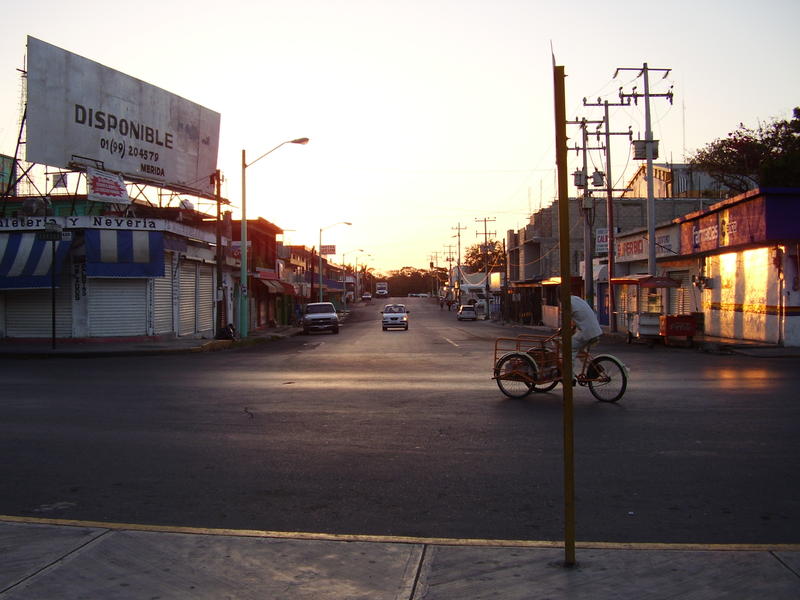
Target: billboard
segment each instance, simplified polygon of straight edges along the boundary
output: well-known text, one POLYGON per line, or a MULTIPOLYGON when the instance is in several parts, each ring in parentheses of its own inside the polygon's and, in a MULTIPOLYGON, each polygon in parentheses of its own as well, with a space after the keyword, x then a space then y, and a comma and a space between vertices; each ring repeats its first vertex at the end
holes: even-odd
POLYGON ((184 192, 210 196, 214 192, 209 176, 216 171, 219 138, 220 114, 147 83, 29 36, 28 40, 27 109, 27 130, 26 157, 28 161, 67 169, 91 166, 119 174, 126 178, 184 192))

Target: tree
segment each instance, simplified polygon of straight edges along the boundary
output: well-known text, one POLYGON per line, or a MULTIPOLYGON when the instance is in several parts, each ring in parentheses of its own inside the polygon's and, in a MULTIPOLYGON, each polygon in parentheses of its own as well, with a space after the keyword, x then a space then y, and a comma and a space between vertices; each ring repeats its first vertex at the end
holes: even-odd
POLYGON ((742 124, 726 137, 715 140, 699 150, 690 159, 690 164, 697 169, 707 172, 710 176, 736 193, 741 193, 753 188, 773 186, 800 187, 800 107, 795 107, 792 120, 777 120, 754 129, 748 128, 742 124))
POLYGON ((407 266, 395 271, 390 271, 386 279, 389 285, 390 295, 399 297, 404 296, 410 293, 416 293, 431 292, 434 285, 431 272, 413 267, 407 266))
MULTIPOLYGON (((485 265, 485 253, 483 244, 477 244, 467 248, 463 257, 462 264, 469 268, 475 272, 482 272, 486 270, 485 265)), ((488 240, 488 249, 489 271, 494 272, 503 270, 505 262, 504 263, 503 247, 501 242, 493 240, 488 240)))

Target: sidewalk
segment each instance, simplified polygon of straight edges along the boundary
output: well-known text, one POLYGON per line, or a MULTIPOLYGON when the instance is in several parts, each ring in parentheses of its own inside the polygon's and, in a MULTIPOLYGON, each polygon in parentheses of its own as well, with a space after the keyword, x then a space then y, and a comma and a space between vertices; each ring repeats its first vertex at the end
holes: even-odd
POLYGON ((144 598, 175 599, 261 599, 466 600, 479 598, 574 600, 637 599, 747 599, 794 600, 800 596, 800 545, 763 547, 578 544, 576 567, 563 567, 564 551, 557 543, 395 538, 201 530, 39 520, 34 522, 0 516, 0 600, 63 599, 139 600, 144 598))
POLYGON ((238 340, 218 340, 188 337, 168 339, 133 338, 125 339, 115 339, 111 338, 86 340, 56 339, 54 349, 51 338, 28 340, 0 339, 0 358, 29 358, 62 357, 87 358, 105 356, 134 356, 139 355, 202 352, 218 351, 234 347, 244 347, 280 339, 301 333, 301 328, 290 326, 279 326, 272 328, 251 331, 249 337, 238 340))
MULTIPOLYGON (((788 347, 754 341, 750 341, 701 334, 694 337, 690 346, 683 338, 671 339, 668 347, 680 349, 697 351, 714 354, 738 354, 751 357, 772 358, 800 358, 800 347, 788 347)), ((541 335, 549 335, 553 333, 554 329, 544 326, 525 325, 512 322, 493 321, 496 325, 519 328, 541 335)), ((627 336, 622 333, 613 333, 604 328, 603 341, 621 344, 627 343, 627 336)), ((644 341, 634 339, 631 345, 664 345, 662 340, 648 340, 644 341)))
MULTIPOLYGON (((137 338, 121 339, 112 338, 79 340, 56 338, 54 349, 50 338, 20 340, 14 339, 0 339, 0 358, 30 358, 63 357, 81 358, 201 352, 216 351, 259 344, 300 334, 302 328, 291 326, 280 326, 252 331, 248 337, 240 340, 218 340, 188 337, 165 339, 137 338)), ((754 357, 773 358, 800 358, 800 347, 786 347, 758 342, 750 342, 728 338, 701 335, 695 337, 691 349, 709 353, 738 354, 754 357)), ((512 322, 488 321, 492 324, 521 329, 544 335, 554 333, 550 327, 526 325, 512 322)), ((625 343, 625 335, 606 332, 603 340, 619 343, 625 343)), ((344 323, 350 313, 343 313, 340 318, 344 323)), ((670 347, 683 347, 679 342, 670 347)), ((633 344, 642 343, 634 340, 633 344)))

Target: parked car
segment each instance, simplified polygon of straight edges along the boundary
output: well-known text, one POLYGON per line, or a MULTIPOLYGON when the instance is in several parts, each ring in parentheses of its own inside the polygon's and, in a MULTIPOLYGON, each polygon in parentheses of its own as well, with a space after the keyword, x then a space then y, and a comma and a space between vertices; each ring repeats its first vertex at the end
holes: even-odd
POLYGON ((386 304, 382 312, 382 329, 385 331, 390 328, 401 328, 408 331, 408 312, 404 304, 386 304))
POLYGON ((457 320, 477 320, 477 314, 474 305, 461 305, 457 311, 457 320))
POLYGON ((304 335, 314 331, 329 331, 337 335, 339 331, 339 319, 334 305, 330 302, 322 302, 318 303, 309 303, 306 307, 302 324, 304 335))

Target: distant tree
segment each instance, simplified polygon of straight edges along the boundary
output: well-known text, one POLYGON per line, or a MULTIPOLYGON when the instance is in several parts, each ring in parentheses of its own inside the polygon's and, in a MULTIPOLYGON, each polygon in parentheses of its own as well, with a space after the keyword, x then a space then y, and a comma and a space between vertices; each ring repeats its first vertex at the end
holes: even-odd
MULTIPOLYGON (((462 265, 464 265, 474 272, 485 271, 485 263, 486 255, 483 244, 477 244, 467 248, 462 259, 462 265)), ((489 270, 493 272, 498 271, 502 271, 504 267, 503 247, 501 242, 493 240, 488 240, 488 252, 489 270)))
POLYGON ((407 266, 395 271, 390 271, 386 279, 389 285, 390 295, 399 297, 406 296, 410 293, 417 293, 430 292, 434 287, 434 283, 432 278, 436 276, 429 271, 407 266))
POLYGON ((699 150, 690 158, 690 164, 697 169, 707 172, 710 176, 736 193, 741 193, 753 188, 775 186, 800 187, 800 107, 795 107, 792 120, 777 120, 754 129, 748 128, 742 124, 726 137, 715 140, 699 150))

